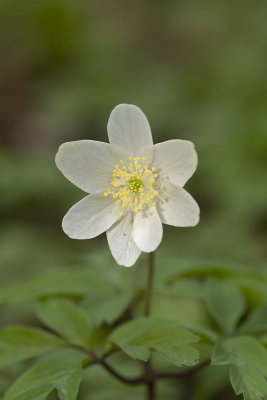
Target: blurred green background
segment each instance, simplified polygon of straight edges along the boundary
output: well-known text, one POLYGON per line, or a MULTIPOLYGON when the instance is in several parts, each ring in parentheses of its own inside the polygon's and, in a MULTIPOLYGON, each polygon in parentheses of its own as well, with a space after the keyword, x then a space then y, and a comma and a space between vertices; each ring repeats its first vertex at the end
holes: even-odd
MULTIPOLYGON (((104 1, 100 0, 0 0, 0 189, 0 263, 1 285, 19 281, 49 268, 61 266, 73 268, 77 265, 86 265, 91 256, 109 252, 105 236, 89 241, 77 241, 67 238, 61 230, 61 219, 73 204, 85 195, 66 180, 56 168, 53 158, 62 142, 84 139, 107 141, 106 125, 112 108, 119 103, 137 104, 149 118, 155 142, 176 138, 194 141, 199 157, 199 167, 186 187, 199 203, 201 210, 201 223, 195 228, 178 229, 167 226, 159 252, 183 259, 220 260, 254 266, 263 266, 267 255, 267 186, 266 181, 267 159, 267 1, 225 1, 125 0, 104 1)), ((12 315, 3 313, 2 323, 25 318, 23 314, 13 311, 12 315)))

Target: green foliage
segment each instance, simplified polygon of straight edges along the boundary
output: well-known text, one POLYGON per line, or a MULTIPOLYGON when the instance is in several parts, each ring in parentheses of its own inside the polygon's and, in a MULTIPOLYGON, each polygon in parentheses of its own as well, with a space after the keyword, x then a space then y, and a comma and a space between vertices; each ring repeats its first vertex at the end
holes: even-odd
MULTIPOLYGON (((0 332, 0 366, 6 366, 35 357, 42 357, 14 383, 6 393, 5 400, 55 399, 76 400, 83 367, 98 363, 105 351, 119 353, 119 349, 132 360, 148 361, 152 355, 157 369, 189 367, 194 368, 199 362, 211 359, 215 382, 214 390, 225 383, 225 374, 217 373, 214 366, 228 366, 230 381, 236 394, 243 394, 244 400, 258 400, 267 395, 267 350, 264 346, 267 342, 266 303, 258 304, 265 299, 263 288, 267 289, 267 279, 264 271, 246 268, 203 263, 198 265, 191 262, 177 264, 173 262, 165 266, 160 259, 157 265, 153 298, 152 316, 143 318, 144 282, 143 270, 115 270, 113 275, 96 257, 90 269, 58 270, 45 273, 19 285, 1 288, 0 299, 11 308, 22 301, 37 302, 36 310, 39 321, 55 333, 50 334, 41 329, 16 326, 4 327, 0 332), (75 351, 77 345, 85 353, 75 351), (132 285, 133 275, 129 275, 128 271, 137 278, 132 285), (261 286, 262 292, 257 291, 257 284, 261 286), (188 317, 188 301, 191 309, 188 317), (250 336, 239 336, 245 333, 250 336)), ((127 373, 128 369, 119 355, 105 361, 116 370, 127 373)), ((209 400, 204 393, 214 393, 203 386, 202 399, 209 400)), ((115 389, 114 398, 121 396, 115 389)), ((96 397, 100 396, 101 391, 98 387, 96 397)))
POLYGON ((130 302, 132 296, 131 292, 122 292, 120 293, 114 293, 112 296, 108 295, 95 295, 89 294, 85 296, 83 301, 82 306, 88 313, 94 325, 94 327, 98 327, 104 323, 111 324, 117 320, 123 313, 126 309, 130 302))
POLYGON ((248 317, 241 326, 240 329, 241 332, 250 333, 254 333, 267 331, 267 304, 263 304, 255 309, 254 309, 248 317))
POLYGON ((83 354, 76 351, 65 350, 65 351, 46 360, 40 362, 20 376, 14 384, 10 387, 3 400, 45 400, 50 393, 54 390, 57 390, 60 400, 74 400, 76 399, 82 375, 82 364, 85 357, 83 354))
MULTIPOLYGON (((182 262, 178 265, 176 259, 165 265, 161 258, 157 263, 151 317, 143 317, 144 297, 144 268, 110 270, 108 260, 103 264, 100 256, 92 259, 91 268, 78 268, 74 270, 56 270, 39 275, 22 284, 3 287, 0 291, 0 301, 7 306, 8 312, 23 302, 34 303, 37 315, 42 326, 37 329, 24 326, 11 326, 0 329, 0 367, 11 365, 27 360, 18 370, 27 368, 31 358, 36 357, 32 367, 15 381, 15 377, 2 383, 4 392, 9 382, 13 384, 6 393, 5 400, 44 400, 49 399, 76 400, 81 376, 81 369, 96 364, 100 364, 103 355, 107 365, 123 375, 136 376, 140 373, 136 363, 152 361, 156 372, 168 370, 179 373, 179 368, 187 367, 186 372, 212 360, 212 375, 215 382, 212 390, 199 383, 195 390, 194 400, 210 400, 212 395, 226 382, 225 372, 218 372, 217 365, 229 368, 228 376, 236 394, 242 394, 245 400, 261 400, 266 395, 267 359, 267 339, 265 291, 267 287, 267 276, 264 271, 236 266, 225 266, 221 264, 182 262), (48 327, 54 334, 44 332, 48 327), (78 346, 81 352, 75 351, 78 346), (202 391, 197 391, 201 385, 202 391)), ((94 383, 85 381, 92 398, 115 398, 123 397, 117 387, 112 393, 96 385, 97 376, 94 383)), ((161 396, 172 399, 177 393, 175 387, 170 395, 163 391, 161 396)), ((81 398, 87 400, 87 394, 82 391, 81 398)), ((204 375, 209 376, 208 369, 204 375)))
POLYGON ((207 284, 207 305, 212 316, 217 323, 220 328, 224 333, 228 334, 232 333, 232 332, 244 311, 245 309, 245 303, 244 298, 242 294, 235 283, 228 279, 221 280, 215 279, 210 279, 207 284))
POLYGON ((190 345, 198 341, 200 339, 191 332, 181 327, 178 322, 155 318, 139 318, 125 324, 116 329, 111 335, 109 339, 110 341, 118 346, 132 358, 147 361, 150 357, 152 350, 168 361, 180 367, 183 365, 191 366, 196 364, 198 360, 198 353, 196 349, 190 345))
POLYGON ((86 270, 83 269, 72 271, 60 269, 53 271, 49 271, 28 281, 23 284, 9 286, 8 288, 4 287, 0 289, 0 304, 12 304, 35 299, 43 296, 54 295, 81 296, 88 293, 90 287, 90 293, 94 293, 95 295, 110 293, 111 295, 114 291, 110 282, 103 277, 100 272, 93 268, 86 270))
POLYGON ((244 400, 250 400, 263 399, 267 394, 267 384, 266 380, 267 374, 267 351, 259 342, 252 338, 244 336, 226 340, 216 345, 212 357, 212 365, 230 365, 230 379, 233 387, 237 395, 243 393, 244 400))
POLYGON ((38 304, 37 313, 41 321, 50 328, 52 329, 71 343, 82 346, 86 348, 90 347, 91 332, 91 328, 89 320, 85 312, 80 308, 76 306, 70 301, 57 299, 48 299, 50 300, 43 301, 38 304))
POLYGON ((39 329, 26 327, 14 326, 8 326, 0 329, 0 367, 1 367, 27 359, 39 355, 64 344, 60 339, 39 329))

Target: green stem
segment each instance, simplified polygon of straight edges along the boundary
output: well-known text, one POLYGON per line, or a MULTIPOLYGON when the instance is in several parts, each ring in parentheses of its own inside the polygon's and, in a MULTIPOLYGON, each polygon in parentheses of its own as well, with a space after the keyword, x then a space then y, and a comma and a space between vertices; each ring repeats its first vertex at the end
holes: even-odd
POLYGON ((151 301, 153 285, 154 277, 154 253, 149 253, 148 256, 148 276, 146 293, 145 302, 145 309, 144 314, 145 316, 149 316, 151 311, 151 301))

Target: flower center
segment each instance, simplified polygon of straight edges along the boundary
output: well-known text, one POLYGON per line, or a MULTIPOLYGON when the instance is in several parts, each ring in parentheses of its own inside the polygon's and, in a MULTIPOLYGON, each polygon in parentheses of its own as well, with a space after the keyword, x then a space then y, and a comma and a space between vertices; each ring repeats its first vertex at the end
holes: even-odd
POLYGON ((136 195, 143 189, 144 185, 143 180, 139 178, 135 177, 133 177, 126 182, 127 186, 127 190, 136 195))
POLYGON ((125 164, 123 160, 120 160, 120 164, 116 165, 113 171, 113 180, 111 184, 113 188, 107 190, 104 194, 104 196, 112 195, 116 202, 121 208, 119 215, 121 216, 128 211, 137 212, 144 209, 143 208, 147 205, 155 206, 155 202, 154 197, 158 196, 158 192, 154 189, 154 184, 158 177, 155 166, 150 169, 146 162, 146 158, 133 157, 129 157, 129 161, 125 164))

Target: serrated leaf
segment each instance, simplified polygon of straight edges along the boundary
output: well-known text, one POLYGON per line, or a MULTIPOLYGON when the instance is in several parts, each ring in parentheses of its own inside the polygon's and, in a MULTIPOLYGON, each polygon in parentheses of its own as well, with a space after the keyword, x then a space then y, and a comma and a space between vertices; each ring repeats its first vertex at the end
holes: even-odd
POLYGON ((157 349, 157 353, 164 359, 169 362, 179 367, 182 367, 183 365, 190 366, 197 364, 199 358, 199 354, 197 350, 193 347, 189 345, 184 344, 182 345, 175 345, 177 346, 171 348, 167 347, 160 350, 160 348, 157 349))
POLYGON ((71 343, 86 347, 90 347, 91 329, 89 320, 84 310, 67 300, 57 299, 50 299, 45 301, 40 302, 37 307, 37 312, 38 316, 42 322, 65 338, 71 343))
POLYGON ((55 336, 42 331, 39 329, 31 328, 20 326, 9 326, 0 330, 0 367, 12 364, 44 353, 56 347, 60 346, 65 343, 55 336))
POLYGON ((105 295, 99 296, 91 295, 85 297, 82 303, 82 307, 87 311, 94 326, 97 327, 104 323, 111 324, 117 320, 121 316, 128 306, 131 299, 132 295, 131 293, 118 293, 111 296, 105 295))
POLYGON ((181 327, 177 321, 171 321, 159 318, 154 318, 140 318, 126 323, 115 330, 111 335, 109 340, 118 346, 132 358, 147 361, 153 350, 170 362, 178 366, 195 364, 198 358, 198 351, 189 345, 198 341, 200 339, 191 332, 181 327))
POLYGON ((230 379, 236 394, 243 394, 245 400, 256 400, 263 399, 267 394, 267 383, 265 379, 267 375, 267 350, 258 342, 253 338, 244 336, 226 340, 215 347, 212 357, 212 365, 230 365, 230 379))
POLYGON ((19 377, 6 393, 3 400, 44 400, 53 390, 57 390, 60 400, 76 400, 82 375, 82 363, 85 357, 82 353, 73 351, 66 351, 66 355, 61 354, 60 356, 50 358, 35 365, 19 377))
POLYGON ((263 345, 253 338, 248 336, 241 336, 234 338, 228 339, 216 345, 212 357, 212 364, 216 365, 229 364, 233 363, 241 365, 248 365, 253 366, 262 371, 264 375, 267 375, 267 349, 265 349, 263 345))
POLYGON ((229 334, 233 331, 240 318, 244 311, 246 306, 244 298, 242 294, 237 286, 233 281, 226 279, 211 279, 207 282, 206 295, 206 299, 208 308, 213 318, 224 333, 229 334))
POLYGON ((238 366, 232 365, 230 369, 230 380, 236 394, 243 394, 244 400, 258 400, 264 398, 267 392, 267 383, 265 378, 260 372, 253 368, 246 366, 238 366))
POLYGON ((240 329, 241 332, 257 332, 266 331, 267 329, 267 304, 264 304, 259 307, 253 310, 251 313, 241 326, 240 329))

